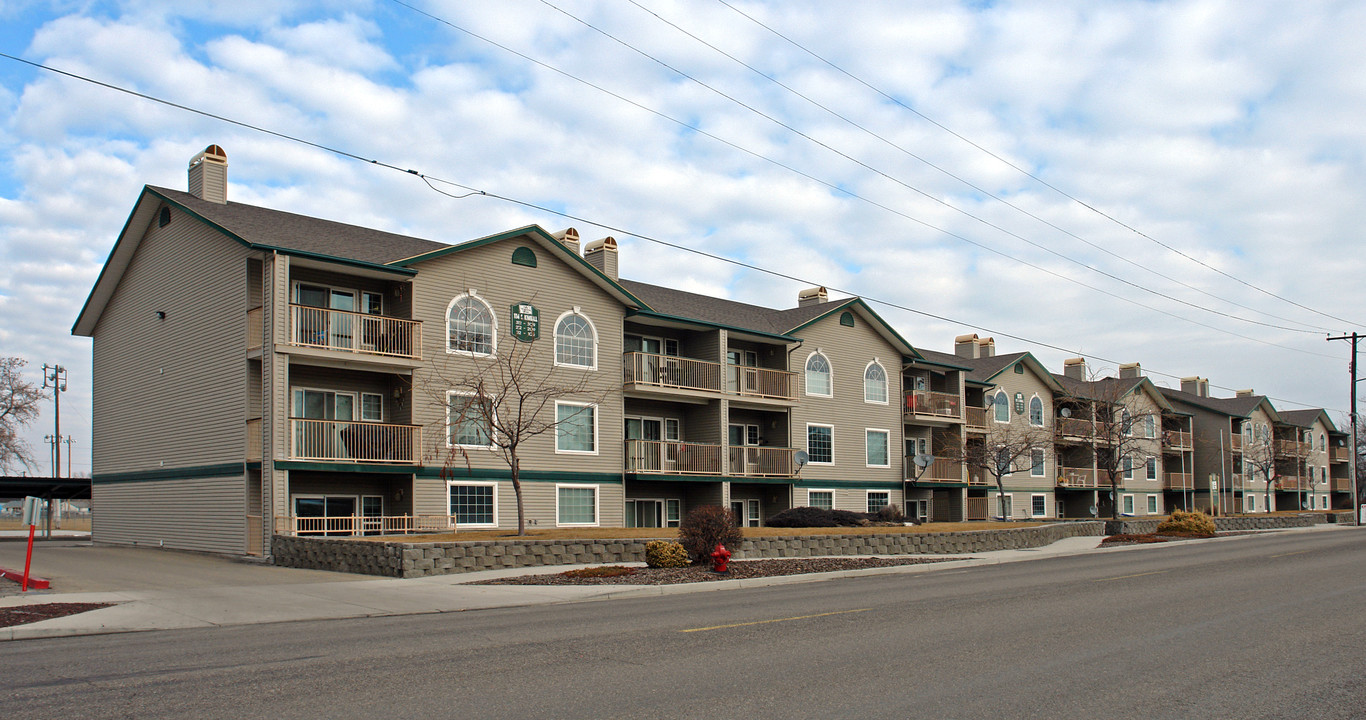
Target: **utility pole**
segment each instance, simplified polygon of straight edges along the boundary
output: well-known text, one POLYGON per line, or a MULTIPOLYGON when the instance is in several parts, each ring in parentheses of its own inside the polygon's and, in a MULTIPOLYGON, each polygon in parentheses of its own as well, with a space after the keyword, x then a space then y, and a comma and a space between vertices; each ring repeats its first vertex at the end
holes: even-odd
POLYGON ((73 477, 72 472, 72 459, 73 453, 71 447, 74 442, 74 436, 68 435, 63 442, 67 445, 67 471, 68 469, 67 477, 69 478, 73 477))
POLYGON ((67 371, 63 366, 43 364, 44 378, 43 389, 53 388, 55 414, 54 419, 53 450, 53 479, 60 477, 60 460, 61 456, 60 445, 62 438, 60 431, 60 394, 67 390, 67 371))
POLYGON ((1343 335, 1326 337, 1328 341, 1341 340, 1351 340, 1351 358, 1349 363, 1350 385, 1350 398, 1349 415, 1351 427, 1351 439, 1350 470, 1353 492, 1353 507, 1354 525, 1361 526, 1361 515, 1358 478, 1357 474, 1358 454, 1357 371, 1357 360, 1358 342, 1363 336, 1355 332, 1343 335))

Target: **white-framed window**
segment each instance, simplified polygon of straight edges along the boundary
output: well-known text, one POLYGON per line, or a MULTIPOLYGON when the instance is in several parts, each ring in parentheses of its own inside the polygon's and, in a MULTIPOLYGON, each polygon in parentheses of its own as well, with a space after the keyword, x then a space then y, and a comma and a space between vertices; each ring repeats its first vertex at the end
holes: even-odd
POLYGON ((810 396, 827 397, 833 397, 832 368, 827 357, 819 349, 809 354, 805 367, 805 384, 806 394, 810 396))
POLYGON ((1042 449, 1031 450, 1031 464, 1030 475, 1033 477, 1043 477, 1045 474, 1045 451, 1042 449))
POLYGON ((558 526, 597 526, 599 517, 598 508, 599 493, 597 485, 579 484, 556 484, 556 517, 558 526))
POLYGON ((474 449, 491 449, 493 445, 489 419, 472 392, 452 390, 447 392, 446 403, 447 447, 458 447, 474 449))
POLYGON ((447 308, 447 352, 476 356, 490 356, 496 352, 497 324, 496 316, 491 307, 472 290, 453 299, 447 308))
POLYGON ((1029 405, 1029 421, 1031 425, 1038 427, 1044 426, 1044 412, 1042 400, 1036 395, 1031 398, 1029 405))
POLYGON ((1129 436, 1133 435, 1133 430, 1132 415, 1128 409, 1121 409, 1119 413, 1121 430, 1124 435, 1129 436))
POLYGON ((1135 504, 1133 495, 1123 495, 1122 500, 1123 508, 1122 512, 1127 515, 1133 515, 1135 504))
POLYGON ((1244 512, 1256 512, 1256 499, 1255 495, 1249 494, 1245 494, 1243 497, 1244 512))
POLYGON ((807 443, 808 463, 813 464, 833 464, 833 425, 815 424, 807 423, 807 443))
POLYGON ((997 496, 994 501, 993 512, 999 512, 1002 519, 1008 520, 1012 518, 1014 514, 1013 495, 1009 493, 1005 493, 997 496))
POLYGON ((450 481, 448 485, 448 503, 449 513, 454 517, 458 528, 497 528, 498 483, 481 482, 450 481))
POLYGON ((555 343, 555 365, 596 370, 596 361, 597 337, 595 327, 586 315, 582 314, 579 308, 575 307, 561 315, 556 321, 554 333, 555 343))
POLYGON ((1007 394, 1003 391, 998 391, 994 397, 993 401, 994 411, 994 421, 1000 423, 1008 423, 1010 420, 1010 415, 1009 400, 1007 394))
POLYGON ((1132 480, 1134 477, 1133 466, 1134 464, 1132 456, 1124 456, 1122 460, 1123 479, 1128 480, 1132 480))
POLYGON ((1158 479, 1157 458, 1152 456, 1147 458, 1146 465, 1146 470, 1147 480, 1154 481, 1158 479))
POLYGON ((886 506, 890 503, 890 491, 868 490, 867 492, 866 505, 868 513, 876 513, 886 506))
POLYGON ((384 417, 383 410, 383 395, 376 393, 361 393, 361 420, 367 422, 383 422, 384 417))
POLYGON ((878 360, 872 360, 865 369, 864 377, 865 403, 888 404, 889 400, 888 383, 888 375, 878 360))
POLYGON ((1309 505, 1308 509, 1312 510, 1316 510, 1316 496, 1312 495, 1309 495, 1308 498, 1309 505))
POLYGON ((834 491, 829 489, 810 489, 808 493, 807 503, 809 507, 830 510, 834 508, 834 491))
POLYGON ((1320 495, 1319 498, 1320 505, 1320 509, 1326 510, 1330 509, 1327 495, 1320 495))
POLYGON ((1318 437, 1318 450, 1323 452, 1326 448, 1326 442, 1325 435, 1321 433, 1318 437))
POLYGON ((598 435, 598 416, 596 404, 567 401, 555 401, 556 419, 556 453, 564 453, 597 455, 599 451, 596 439, 598 435))
POLYGON ((868 467, 889 467, 889 447, 890 433, 887 429, 866 429, 866 463, 868 467))
POLYGON ((1042 494, 1033 494, 1031 497, 1031 517, 1045 517, 1047 514, 1047 496, 1042 494))
POLYGON ((759 499, 748 499, 745 504, 746 508, 746 525, 750 527, 759 527, 761 522, 761 504, 759 499))
POLYGON ((681 523, 681 500, 677 499, 667 499, 665 503, 665 527, 679 527, 681 523))
POLYGON ((1144 417, 1145 433, 1144 437, 1149 438, 1156 438, 1156 419, 1154 415, 1149 414, 1144 417))
POLYGON ((1155 495, 1147 495, 1147 510, 1148 514, 1156 514, 1159 512, 1158 505, 1158 497, 1155 495))

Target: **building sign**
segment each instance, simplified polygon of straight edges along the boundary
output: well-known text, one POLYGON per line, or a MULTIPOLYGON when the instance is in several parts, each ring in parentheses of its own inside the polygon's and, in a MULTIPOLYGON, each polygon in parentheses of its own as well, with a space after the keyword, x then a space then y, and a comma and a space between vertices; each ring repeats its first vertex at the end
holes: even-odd
POLYGON ((515 303, 510 306, 511 326, 511 336, 517 340, 524 342, 532 342, 539 338, 539 310, 529 303, 515 303))

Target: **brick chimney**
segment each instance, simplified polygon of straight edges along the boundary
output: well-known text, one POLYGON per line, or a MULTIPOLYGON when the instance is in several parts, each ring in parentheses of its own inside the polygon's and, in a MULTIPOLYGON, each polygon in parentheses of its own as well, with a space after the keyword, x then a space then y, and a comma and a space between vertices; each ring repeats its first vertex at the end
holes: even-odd
POLYGON ((204 200, 220 204, 226 204, 227 169, 228 165, 225 151, 217 145, 210 145, 190 161, 188 172, 188 191, 193 195, 204 200))
POLYGON ((828 292, 826 288, 822 286, 820 287, 808 288, 799 292, 798 297, 798 307, 805 307, 811 305, 824 303, 828 301, 828 292))
POLYGON ((580 255, 580 239, 578 231, 574 228, 570 227, 556 233, 552 233, 552 237, 563 244, 572 252, 576 255, 580 255))
POLYGON ((1119 377, 1122 379, 1134 379, 1141 378, 1143 375, 1140 364, 1138 362, 1119 364, 1119 377))
POLYGON ((1064 361, 1064 376, 1071 379, 1083 381, 1087 381, 1087 365, 1084 358, 1071 358, 1064 361))
POLYGON ((617 243, 614 238, 610 236, 599 240, 588 243, 584 248, 583 255, 584 259, 612 280, 618 280, 618 250, 617 243))
POLYGON ((980 353, 977 334, 973 333, 959 336, 955 338, 954 351, 956 356, 968 359, 976 359, 980 357, 980 353))

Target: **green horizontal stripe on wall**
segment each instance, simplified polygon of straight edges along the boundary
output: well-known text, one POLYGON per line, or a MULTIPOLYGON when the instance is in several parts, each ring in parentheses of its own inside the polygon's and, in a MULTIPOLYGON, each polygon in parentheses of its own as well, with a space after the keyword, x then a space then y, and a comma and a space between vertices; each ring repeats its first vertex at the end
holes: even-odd
POLYGON ((831 480, 820 480, 799 480, 793 483, 794 487, 803 488, 831 489, 835 488, 844 489, 903 489, 904 483, 899 481, 885 482, 858 482, 831 480))
POLYGON ((420 473, 431 468, 413 465, 371 464, 294 461, 277 460, 272 462, 275 470, 290 470, 313 471, 344 473, 375 473, 408 474, 420 473))
MULTIPOLYGON (((522 470, 518 478, 524 482, 590 483, 595 484, 622 484, 623 478, 621 474, 605 473, 550 471, 536 471, 522 470)), ((443 478, 441 467, 423 467, 417 473, 417 478, 425 480, 447 480, 451 481, 472 480, 511 480, 511 471, 507 469, 475 469, 455 468, 446 470, 443 478)))
POLYGON ((117 473, 105 473, 93 475, 92 484, 102 484, 163 481, 235 476, 241 476, 245 474, 244 462, 225 464, 168 468, 159 468, 152 470, 117 473))

